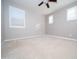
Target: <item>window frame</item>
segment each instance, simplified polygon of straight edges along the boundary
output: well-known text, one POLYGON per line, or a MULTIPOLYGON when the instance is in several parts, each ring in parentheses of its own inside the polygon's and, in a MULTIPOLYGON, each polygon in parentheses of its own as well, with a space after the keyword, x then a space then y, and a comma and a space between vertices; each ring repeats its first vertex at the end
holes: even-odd
POLYGON ((77 20, 77 6, 73 6, 73 7, 67 9, 67 21, 74 21, 74 20, 77 20), (75 14, 73 18, 71 18, 72 16, 68 14, 71 13, 71 14, 75 13, 75 14), (72 9, 73 13, 70 12, 72 9), (69 17, 70 17, 70 18, 69 17))
POLYGON ((51 24, 55 23, 54 22, 54 16, 53 15, 49 15, 48 19, 48 23, 51 24))
POLYGON ((25 15, 24 17, 23 22, 23 26, 19 25, 12 25, 12 18, 11 20, 12 16, 10 14, 11 9, 10 8, 13 8, 24 12, 24 16, 25 14, 25 11, 19 8, 17 8, 13 6, 9 6, 9 24, 9 28, 25 28, 25 15))

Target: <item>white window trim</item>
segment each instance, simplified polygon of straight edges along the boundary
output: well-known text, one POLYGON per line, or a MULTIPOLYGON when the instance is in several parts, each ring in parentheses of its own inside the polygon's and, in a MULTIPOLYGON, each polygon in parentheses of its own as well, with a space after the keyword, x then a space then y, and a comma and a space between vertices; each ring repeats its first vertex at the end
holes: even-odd
POLYGON ((54 16, 53 15, 49 15, 48 19, 48 23, 51 24, 55 23, 54 22, 53 18, 54 20, 54 16), (52 20, 50 22, 50 17, 52 17, 52 20))
POLYGON ((70 16, 68 15, 69 9, 76 8, 78 6, 74 6, 72 7, 68 9, 67 8, 67 21, 73 21, 77 19, 77 15, 75 19, 69 19, 68 17, 70 16))
MULTIPOLYGON (((24 19, 23 22, 24 20, 24 25, 22 26, 16 26, 18 25, 14 26, 12 25, 11 22, 11 16, 9 16, 9 28, 25 28, 26 27, 25 24, 26 26, 25 21, 25 17, 24 19)), ((11 7, 10 5, 9 7, 11 7)), ((16 8, 16 7, 15 6, 15 8, 16 8)))

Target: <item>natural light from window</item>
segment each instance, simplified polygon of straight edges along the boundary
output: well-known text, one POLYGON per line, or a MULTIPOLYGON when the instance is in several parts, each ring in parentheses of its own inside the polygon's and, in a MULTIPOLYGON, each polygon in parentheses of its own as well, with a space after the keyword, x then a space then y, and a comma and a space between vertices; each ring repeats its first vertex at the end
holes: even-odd
POLYGON ((77 20, 77 6, 75 6, 73 7, 68 9, 67 12, 67 20, 69 21, 73 20, 77 20))
POLYGON ((53 15, 50 15, 49 18, 49 24, 53 24, 53 15))
POLYGON ((11 6, 9 6, 9 27, 12 28, 24 28, 25 26, 25 11, 15 7, 11 6))

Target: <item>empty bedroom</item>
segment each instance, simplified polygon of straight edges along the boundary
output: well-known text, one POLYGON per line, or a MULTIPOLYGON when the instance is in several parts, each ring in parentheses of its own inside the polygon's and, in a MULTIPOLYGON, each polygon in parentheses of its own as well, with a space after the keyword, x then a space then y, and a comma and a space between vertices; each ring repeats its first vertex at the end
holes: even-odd
POLYGON ((77 59, 77 1, 75 0, 1 0, 1 59, 77 59))

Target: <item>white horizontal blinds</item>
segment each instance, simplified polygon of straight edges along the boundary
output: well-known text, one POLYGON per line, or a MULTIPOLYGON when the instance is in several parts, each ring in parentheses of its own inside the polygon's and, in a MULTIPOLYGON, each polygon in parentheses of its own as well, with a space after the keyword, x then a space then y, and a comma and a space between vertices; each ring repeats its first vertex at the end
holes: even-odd
POLYGON ((50 15, 49 18, 49 24, 53 24, 53 15, 50 15))
POLYGON ((68 21, 72 20, 76 20, 77 18, 77 6, 74 6, 74 7, 67 9, 67 19, 68 21))
POLYGON ((12 27, 18 27, 16 28, 21 27, 25 27, 25 11, 15 7, 11 6, 9 6, 9 26, 12 27))

